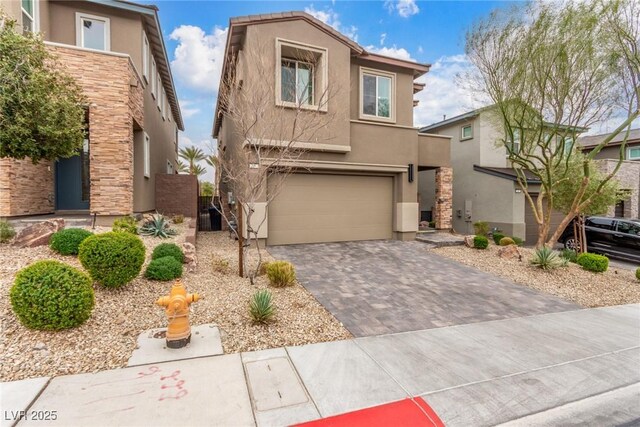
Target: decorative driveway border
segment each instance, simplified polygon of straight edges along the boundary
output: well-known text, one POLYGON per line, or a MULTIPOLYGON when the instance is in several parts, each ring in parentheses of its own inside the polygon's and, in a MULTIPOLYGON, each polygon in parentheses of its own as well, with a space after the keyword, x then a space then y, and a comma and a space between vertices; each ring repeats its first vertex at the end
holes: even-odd
POLYGON ((423 243, 386 240, 372 241, 276 246, 267 249, 275 258, 289 260, 295 265, 298 279, 353 335, 358 337, 394 333, 572 310, 580 307, 557 297, 542 293, 445 258, 429 252, 423 243))

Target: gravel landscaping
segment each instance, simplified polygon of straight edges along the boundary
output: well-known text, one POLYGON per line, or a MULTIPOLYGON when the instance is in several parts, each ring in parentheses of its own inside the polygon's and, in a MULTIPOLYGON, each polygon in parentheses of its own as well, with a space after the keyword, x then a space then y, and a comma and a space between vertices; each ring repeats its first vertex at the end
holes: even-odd
POLYGON ((515 259, 504 259, 497 256, 498 246, 492 244, 485 250, 472 249, 465 246, 455 246, 429 249, 435 253, 492 274, 509 279, 519 284, 569 300, 585 307, 596 307, 635 303, 640 303, 640 283, 635 277, 634 272, 628 269, 614 267, 610 266, 607 272, 601 273, 593 273, 585 270, 573 263, 547 272, 529 265, 529 261, 535 250, 527 248, 519 248, 522 255, 522 262, 515 259))
MULTIPOLYGON (((163 309, 155 304, 157 298, 168 293, 172 283, 146 280, 141 274, 133 281, 120 289, 107 289, 94 284, 96 304, 91 317, 86 323, 76 328, 55 332, 30 330, 22 326, 12 311, 8 295, 17 271, 38 260, 56 259, 83 270, 77 257, 58 255, 45 246, 21 249, 4 244, 0 246, 0 311, 2 315, 2 338, 0 344, 0 381, 10 381, 39 376, 53 376, 103 370, 124 367, 136 345, 137 336, 144 330, 166 326, 167 321, 163 309)), ((275 321, 267 325, 254 325, 248 314, 249 298, 258 289, 267 288, 267 277, 259 277, 255 286, 250 285, 248 280, 237 276, 237 243, 228 238, 228 233, 199 233, 197 245, 198 267, 192 272, 185 271, 182 279, 188 291, 198 293, 204 298, 191 306, 191 324, 214 323, 220 327, 225 354, 236 352, 351 338, 350 333, 299 284, 284 288, 270 288, 277 311, 275 321), (217 264, 221 258, 228 261, 229 269, 227 274, 213 271, 214 260, 217 264)), ((183 242, 184 225, 174 225, 180 234, 168 239, 141 236, 147 249, 147 258, 142 270, 144 272, 153 248, 160 243, 183 242)), ((98 227, 95 232, 105 232, 111 229, 98 227)))

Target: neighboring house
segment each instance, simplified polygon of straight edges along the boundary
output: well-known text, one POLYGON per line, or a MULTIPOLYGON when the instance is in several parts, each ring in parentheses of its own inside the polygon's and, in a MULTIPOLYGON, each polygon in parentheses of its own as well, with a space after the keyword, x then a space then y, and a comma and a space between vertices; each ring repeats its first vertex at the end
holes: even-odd
MULTIPOLYGON (((364 48, 327 25, 304 12, 287 12, 234 18, 230 20, 222 78, 234 69, 243 70, 242 79, 246 83, 258 78, 250 63, 246 65, 243 53, 264 45, 263 59, 274 72, 262 73, 275 77, 263 84, 273 85, 273 109, 281 108, 284 121, 288 107, 279 88, 290 83, 281 68, 292 68, 298 57, 290 52, 311 52, 319 56, 310 73, 315 81, 314 86, 323 85, 322 76, 331 76, 332 84, 345 90, 329 102, 326 116, 335 116, 321 142, 314 141, 295 141, 296 146, 305 148, 305 159, 293 165, 300 168, 287 178, 274 200, 267 206, 264 198, 256 204, 253 220, 260 222, 266 214, 266 223, 261 227, 259 237, 269 245, 375 239, 413 239, 418 229, 418 170, 433 169, 440 203, 433 209, 437 228, 450 229, 451 174, 448 137, 421 134, 413 126, 413 95, 424 87, 413 80, 429 71, 429 66, 367 52, 364 48)), ((222 157, 227 148, 243 146, 245 142, 233 131, 234 125, 218 102, 213 131, 222 157)), ((223 175, 221 189, 223 197, 226 193, 223 175)), ((307 96, 308 101, 313 108, 314 96, 307 96)), ((272 191, 269 183, 264 191, 272 191)), ((302 64, 306 73, 309 65, 302 64)))
POLYGON ((156 7, 115 0, 78 1, 34 0, 10 1, 0 0, 0 7, 23 26, 24 31, 38 31, 42 33, 46 46, 58 56, 59 62, 79 83, 87 100, 86 110, 87 140, 77 156, 52 162, 44 161, 34 166, 30 160, 0 159, 0 217, 67 212, 97 214, 99 222, 108 223, 115 217, 155 209, 155 174, 175 173, 177 169, 177 132, 184 129, 156 7))
MULTIPOLYGON (((624 159, 616 175, 622 189, 627 190, 629 194, 629 198, 621 201, 617 204, 609 209, 608 216, 612 216, 636 219, 639 218, 640 192, 640 128, 631 130, 628 136, 624 152, 622 154, 624 159)), ((595 158, 600 160, 600 165, 604 172, 610 172, 615 168, 620 158, 621 145, 627 133, 623 132, 615 137, 600 152, 596 154, 595 158)), ((587 136, 578 138, 577 142, 584 152, 590 152, 606 138, 608 134, 587 136)))

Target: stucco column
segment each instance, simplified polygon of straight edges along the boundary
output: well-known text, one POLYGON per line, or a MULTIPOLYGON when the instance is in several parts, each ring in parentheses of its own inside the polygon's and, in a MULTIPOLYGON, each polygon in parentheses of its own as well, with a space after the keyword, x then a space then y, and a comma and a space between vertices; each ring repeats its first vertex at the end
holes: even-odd
POLYGON ((441 167, 436 170, 435 177, 435 188, 436 202, 434 218, 436 229, 452 229, 452 195, 453 171, 451 167, 441 167))

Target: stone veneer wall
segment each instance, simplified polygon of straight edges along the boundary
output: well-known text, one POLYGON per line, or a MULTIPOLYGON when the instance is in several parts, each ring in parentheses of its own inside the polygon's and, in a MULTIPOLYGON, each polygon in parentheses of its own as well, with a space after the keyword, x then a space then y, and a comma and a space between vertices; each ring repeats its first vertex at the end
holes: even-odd
POLYGON ((452 197, 453 175, 453 169, 450 167, 441 167, 436 169, 435 178, 435 185, 436 203, 434 217, 435 225, 436 229, 452 229, 452 197))
MULTIPOLYGON (((49 44, 49 48, 58 56, 58 61, 80 85, 87 100, 89 111, 91 200, 90 211, 99 215, 125 215, 133 213, 133 127, 141 128, 144 122, 143 89, 142 82, 129 57, 49 44)), ((47 213, 54 210, 54 183, 52 162, 45 162, 35 168, 25 161, 1 160, 0 165, 0 216, 8 216, 47 213)))
MULTIPOLYGON (((625 218, 639 218, 640 192, 640 162, 627 160, 629 161, 623 161, 615 177, 620 184, 620 188, 630 190, 631 194, 630 198, 624 202, 625 210, 624 214, 625 218)), ((610 173, 616 167, 618 160, 612 159, 598 160, 598 165, 604 173, 610 173)), ((607 212, 607 216, 615 216, 615 206, 611 206, 607 212)))
POLYGON ((166 174, 155 174, 155 190, 156 210, 165 215, 174 215, 181 214, 188 218, 198 218, 198 183, 196 175, 176 174, 172 175, 166 174))

